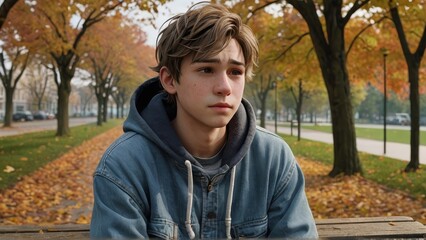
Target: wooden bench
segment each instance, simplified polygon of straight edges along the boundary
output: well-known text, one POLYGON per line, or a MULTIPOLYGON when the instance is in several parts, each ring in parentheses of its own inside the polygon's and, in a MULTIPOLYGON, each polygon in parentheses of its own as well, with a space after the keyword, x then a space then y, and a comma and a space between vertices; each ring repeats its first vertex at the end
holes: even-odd
MULTIPOLYGON (((418 238, 422 239, 426 238, 426 226, 418 222, 414 221, 411 217, 396 216, 390 217, 351 218, 319 219, 316 222, 320 238, 346 238, 350 239, 355 238, 418 238)), ((82 239, 80 240, 89 239, 89 225, 59 225, 31 226, 27 225, 17 226, 16 225, 0 226, 0 239, 12 239, 16 240, 29 239, 82 239)))
POLYGON ((370 238, 417 238, 426 239, 426 226, 414 220, 410 217, 400 216, 392 216, 390 217, 380 217, 358 218, 346 218, 326 219, 316 220, 316 223, 319 235, 322 238, 359 238, 363 237, 370 238))

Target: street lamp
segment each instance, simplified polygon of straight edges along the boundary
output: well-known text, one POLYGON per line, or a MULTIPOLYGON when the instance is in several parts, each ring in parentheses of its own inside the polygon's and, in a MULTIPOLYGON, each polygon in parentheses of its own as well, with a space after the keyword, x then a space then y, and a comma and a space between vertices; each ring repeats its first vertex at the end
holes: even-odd
POLYGON ((272 88, 276 89, 275 90, 275 105, 274 109, 275 115, 275 133, 278 133, 277 128, 278 112, 277 113, 278 93, 278 82, 285 80, 285 76, 280 74, 275 78, 277 79, 272 82, 272 88))
POLYGON ((273 81, 272 84, 272 88, 276 89, 275 90, 275 98, 274 109, 274 113, 275 129, 275 133, 277 133, 277 81, 273 81))
POLYGON ((387 93, 386 74, 386 57, 388 56, 389 52, 389 50, 385 48, 381 48, 381 51, 383 55, 383 70, 384 88, 384 103, 383 107, 384 111, 384 118, 383 123, 384 129, 383 136, 384 146, 383 148, 384 152, 384 156, 386 153, 386 125, 387 107, 387 93))

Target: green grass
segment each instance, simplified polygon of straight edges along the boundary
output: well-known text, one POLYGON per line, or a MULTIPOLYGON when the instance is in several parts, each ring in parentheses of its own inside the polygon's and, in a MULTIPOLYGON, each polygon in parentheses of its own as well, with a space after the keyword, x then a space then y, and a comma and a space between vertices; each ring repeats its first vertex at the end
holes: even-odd
MULTIPOLYGON (((377 156, 360 152, 359 155, 363 170, 363 176, 368 179, 384 185, 390 188, 404 191, 414 196, 425 199, 426 189, 426 166, 422 164, 420 169, 415 173, 405 173, 404 170, 408 162, 381 156, 377 156)), ((333 163, 333 145, 330 144, 303 139, 298 142, 297 137, 288 135, 281 135, 291 147, 296 156, 302 156, 308 159, 321 162, 330 166, 330 171, 333 163)))
MULTIPOLYGON (((389 127, 386 131, 386 137, 387 141, 392 142, 408 144, 410 143, 410 131, 407 129, 389 129, 389 127)), ((356 137, 363 138, 375 140, 383 140, 383 129, 369 128, 358 127, 356 129, 356 137)), ((327 125, 305 125, 301 124, 303 129, 307 129, 325 132, 331 133, 332 131, 331 126, 327 125)), ((426 131, 420 131, 420 145, 426 145, 426 131)))
POLYGON ((51 161, 56 159, 68 151, 72 148, 81 144, 86 140, 90 139, 99 134, 121 124, 123 120, 110 120, 99 127, 94 123, 71 128, 71 136, 67 137, 55 137, 56 130, 54 130, 30 133, 21 135, 4 137, 0 137, 0 191, 14 184, 21 179, 24 175, 28 175, 51 161), (9 166, 13 167, 15 171, 8 173, 4 171, 9 166))

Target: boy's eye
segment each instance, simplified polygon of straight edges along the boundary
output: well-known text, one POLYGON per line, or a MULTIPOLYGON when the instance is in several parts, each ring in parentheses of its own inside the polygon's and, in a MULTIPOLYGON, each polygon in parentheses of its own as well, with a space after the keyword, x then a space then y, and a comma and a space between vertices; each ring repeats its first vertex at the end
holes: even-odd
POLYGON ((213 72, 212 68, 208 67, 203 67, 205 68, 201 68, 200 71, 200 72, 205 73, 212 73, 213 72))
POLYGON ((234 69, 230 71, 231 75, 242 75, 243 73, 244 72, 238 69, 234 69))

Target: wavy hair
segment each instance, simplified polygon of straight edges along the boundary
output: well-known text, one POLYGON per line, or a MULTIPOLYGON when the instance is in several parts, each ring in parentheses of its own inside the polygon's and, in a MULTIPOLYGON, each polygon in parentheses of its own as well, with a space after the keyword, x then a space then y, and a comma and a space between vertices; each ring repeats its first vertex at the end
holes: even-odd
POLYGON ((217 4, 211 4, 207 2, 202 2, 192 6, 186 13, 177 15, 168 19, 163 25, 162 28, 167 24, 157 37, 156 58, 158 64, 152 69, 158 73, 163 66, 168 68, 171 75, 178 83, 179 81, 181 64, 184 57, 191 56, 193 61, 209 58, 214 56, 221 52, 229 43, 231 39, 235 39, 241 47, 245 61, 246 75, 245 73, 246 80, 251 80, 253 75, 253 67, 257 64, 258 54, 258 43, 256 38, 250 28, 243 23, 239 15, 232 13, 224 6, 217 4))

